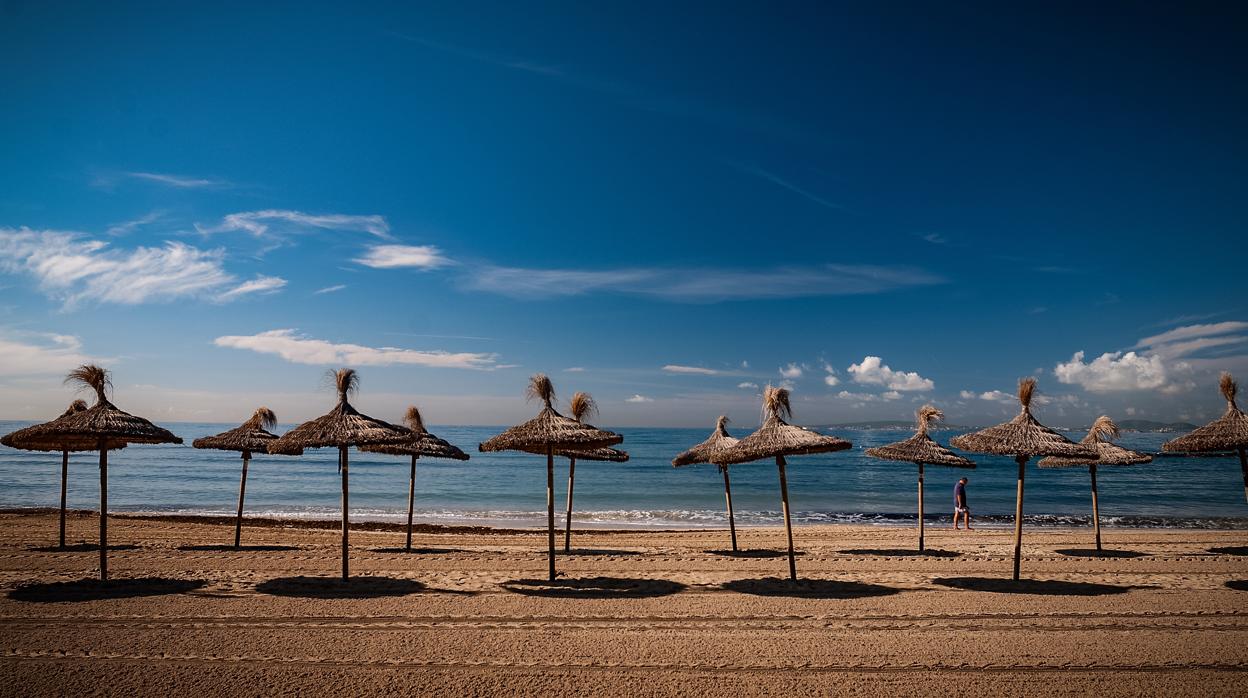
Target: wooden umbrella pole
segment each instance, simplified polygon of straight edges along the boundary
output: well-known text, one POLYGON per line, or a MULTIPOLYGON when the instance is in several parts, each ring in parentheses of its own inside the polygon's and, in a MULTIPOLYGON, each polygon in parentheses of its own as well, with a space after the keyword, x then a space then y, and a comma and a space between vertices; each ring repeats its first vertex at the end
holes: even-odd
POLYGON ((246 480, 247 476, 250 457, 250 451, 243 451, 242 458, 242 467, 236 521, 236 526, 234 542, 234 548, 237 549, 241 546, 241 529, 244 505, 246 480))
POLYGON ((348 551, 349 547, 349 514, 348 455, 346 446, 340 446, 340 461, 342 496, 342 529, 341 533, 342 543, 342 577, 344 581, 349 579, 348 551))
POLYGON ((786 463, 783 456, 777 456, 777 461, 782 499, 782 506, 788 545, 788 555, 790 580, 795 582, 797 580, 793 539, 788 497, 785 467, 786 463))
POLYGON ((99 443, 100 457, 99 461, 100 475, 100 517, 99 538, 100 560, 100 581, 107 581, 108 577, 107 560, 107 444, 102 437, 99 443))
POLYGON ((735 528, 735 520, 732 501, 728 468, 727 466, 721 466, 724 482, 728 516, 729 520, 732 549, 734 553, 738 551, 737 535, 735 528))
POLYGON ((553 484, 554 480, 553 457, 553 447, 547 445, 547 493, 548 515, 548 550, 549 572, 549 581, 555 581, 556 576, 555 555, 554 510, 554 503, 553 484))
POLYGON ((1102 549, 1101 533, 1099 519, 1099 511, 1096 464, 1094 463, 1089 466, 1091 485, 1092 501, 1096 548, 1099 552, 1102 549))
POLYGON ((1243 477, 1245 494, 1246 499, 1248 499, 1248 450, 1243 447, 1239 447, 1238 452, 1241 465, 1241 469, 1243 477))
POLYGON ((572 524, 574 477, 576 458, 570 458, 567 500, 567 514, 565 522, 565 541, 564 545, 565 553, 570 552, 570 540, 572 524))
POLYGON ((416 474, 416 469, 418 456, 412 453, 410 469, 407 526, 405 550, 411 552, 412 546, 413 521, 414 509, 414 486, 416 474))
POLYGON ((66 519, 67 497, 67 479, 69 454, 68 450, 64 450, 63 455, 61 473, 60 502, 59 535, 59 548, 66 548, 66 519))
POLYGON ((920 462, 918 465, 918 518, 919 538, 918 551, 924 552, 924 528, 925 524, 924 517, 924 464, 920 462))
POLYGON ((1020 579, 1021 551, 1022 530, 1023 524, 1022 520, 1024 495, 1025 467, 1029 457, 1020 455, 1015 458, 1018 464, 1017 487, 1015 521, 1015 534, 1013 579, 1016 581, 1020 579))

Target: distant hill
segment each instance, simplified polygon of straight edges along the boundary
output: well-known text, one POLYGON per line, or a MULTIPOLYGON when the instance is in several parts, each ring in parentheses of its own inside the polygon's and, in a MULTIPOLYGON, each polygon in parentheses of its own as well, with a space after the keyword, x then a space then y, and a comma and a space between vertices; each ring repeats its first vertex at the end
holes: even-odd
MULTIPOLYGON (((881 420, 873 421, 820 425, 813 427, 822 430, 859 430, 863 431, 880 430, 913 430, 916 426, 914 420, 881 420)), ((969 427, 940 423, 931 426, 931 431, 968 431, 969 427)))
POLYGON ((1198 426, 1185 422, 1165 423, 1147 420, 1130 419, 1116 422, 1122 431, 1160 433, 1183 432, 1193 431, 1198 426))

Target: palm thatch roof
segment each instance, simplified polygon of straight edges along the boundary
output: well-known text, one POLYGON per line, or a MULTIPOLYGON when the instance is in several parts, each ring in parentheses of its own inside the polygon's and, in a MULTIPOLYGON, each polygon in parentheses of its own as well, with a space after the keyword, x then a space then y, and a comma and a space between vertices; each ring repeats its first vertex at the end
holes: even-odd
POLYGON ((615 445, 624 441, 622 436, 561 415, 553 408, 554 389, 548 377, 543 374, 536 374, 531 379, 525 395, 530 399, 541 399, 545 405, 535 418, 511 428, 479 445, 479 450, 483 452, 514 450, 530 452, 537 448, 552 447, 557 450, 586 450, 615 445))
POLYGON ((249 419, 237 428, 212 436, 195 439, 192 443, 193 448, 223 450, 250 453, 256 452, 263 453, 267 452, 268 446, 279 437, 268 430, 276 426, 277 421, 275 413, 267 407, 259 407, 249 419))
POLYGON ((822 435, 812 430, 786 423, 784 417, 791 417, 791 407, 788 389, 768 386, 764 394, 764 411, 767 416, 763 424, 757 431, 742 439, 735 445, 712 454, 711 461, 719 465, 728 465, 781 456, 812 454, 844 450, 852 447, 851 442, 835 437, 822 435))
POLYGON ((867 455, 881 459, 922 464, 931 464, 963 468, 975 468, 974 462, 953 452, 930 438, 928 434, 930 423, 944 418, 943 412, 931 405, 925 405, 916 412, 917 428, 915 435, 907 439, 883 446, 867 449, 867 455))
POLYGON ((1057 468, 1096 465, 1128 465, 1152 462, 1152 456, 1124 448, 1109 442, 1120 435, 1118 426, 1107 416, 1101 416, 1095 421, 1087 435, 1080 443, 1095 448, 1098 455, 1094 460, 1065 457, 1050 456, 1039 460, 1038 465, 1044 468, 1057 468))
POLYGON ((142 443, 182 443, 182 439, 147 420, 120 410, 107 399, 106 392, 111 386, 111 380, 107 370, 93 365, 83 365, 69 373, 64 382, 95 390, 97 403, 86 410, 67 413, 53 421, 27 428, 22 438, 23 447, 32 450, 63 450, 66 444, 82 443, 94 439, 98 450, 100 439, 105 439, 106 448, 114 448, 113 444, 142 443))
POLYGON ((717 420, 715 428, 709 438, 697 445, 677 455, 671 462, 674 467, 710 462, 713 455, 719 451, 736 445, 740 440, 728 434, 726 426, 729 420, 726 415, 720 415, 717 420))
POLYGON ((422 415, 417 407, 409 406, 404 417, 405 427, 395 427, 406 430, 408 439, 399 443, 361 446, 362 451, 401 456, 433 457, 460 460, 468 460, 470 456, 454 445, 428 432, 423 423, 422 415))
MULTIPOLYGON (((578 460, 604 462, 626 462, 630 459, 627 452, 607 447, 592 449, 562 449, 554 451, 554 455, 578 460)), ((577 391, 569 401, 569 412, 575 421, 583 424, 585 420, 598 413, 598 408, 596 402, 588 393, 577 391)), ((545 447, 536 447, 524 450, 530 453, 545 455, 546 451, 545 447)))
MULTIPOLYGON (((76 398, 69 406, 67 410, 54 420, 15 431, 0 438, 0 444, 21 450, 44 451, 93 451, 99 449, 99 439, 92 437, 86 438, 65 436, 55 445, 47 439, 49 429, 55 430, 54 423, 57 421, 88 409, 87 402, 76 398)), ((108 442, 107 450, 118 450, 125 447, 125 442, 108 442)))
POLYGON ((1227 401, 1227 409, 1222 417, 1181 437, 1172 440, 1163 444, 1162 449, 1167 452, 1197 452, 1234 450, 1248 447, 1248 416, 1236 405, 1237 383, 1230 374, 1224 372, 1220 379, 1220 392, 1227 401))
POLYGON ((967 451, 990 454, 1028 457, 1053 455, 1079 457, 1091 459, 1096 457, 1096 452, 1092 447, 1074 443, 1059 433, 1039 423, 1031 414, 1030 407, 1036 384, 1035 379, 1029 377, 1019 381, 1018 394, 1021 408, 1018 416, 1008 422, 979 431, 958 436, 951 439, 951 444, 956 448, 967 451))
POLYGON ((407 431, 383 421, 372 418, 357 411, 349 402, 348 396, 358 391, 359 376, 353 369, 345 368, 332 373, 339 399, 336 406, 326 415, 301 424, 269 444, 269 453, 295 455, 303 448, 342 447, 399 443, 409 438, 407 431))

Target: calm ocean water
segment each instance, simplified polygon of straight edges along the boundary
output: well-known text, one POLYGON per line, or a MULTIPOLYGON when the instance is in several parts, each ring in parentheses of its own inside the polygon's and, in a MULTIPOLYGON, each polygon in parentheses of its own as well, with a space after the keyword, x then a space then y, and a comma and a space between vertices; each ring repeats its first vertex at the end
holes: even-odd
MULTIPOLYGON (((712 465, 671 468, 670 458, 706 437, 710 429, 620 428, 632 460, 623 464, 577 462, 575 522, 584 526, 689 528, 726 525, 721 477, 712 465)), ((543 457, 520 454, 482 454, 475 446, 500 428, 448 426, 430 429, 471 454, 470 462, 421 459, 417 476, 417 520, 430 523, 529 526, 545 523, 545 470, 543 457)), ((1104 525, 1248 528, 1248 513, 1238 461, 1233 458, 1164 458, 1145 465, 1098 470, 1104 525)), ((908 431, 832 431, 855 444, 849 452, 789 458, 790 496, 796 523, 914 523, 916 503, 916 467, 865 457, 864 449, 907 437, 908 431)), ((110 455, 110 511, 233 515, 241 466, 238 454, 193 449, 188 445, 195 438, 233 427, 224 424, 164 423, 188 443, 183 446, 132 446, 110 455)), ((252 461, 247 484, 247 513, 254 516, 336 518, 340 491, 335 451, 321 448, 299 457, 258 456, 252 461)), ((950 521, 953 483, 964 474, 970 477, 968 493, 973 512, 983 525, 1005 525, 1013 514, 1016 466, 1009 458, 977 456, 978 470, 967 471, 927 466, 928 519, 950 521)), ((405 519, 408 459, 351 451, 351 499, 353 520, 399 520, 405 519)), ((1027 522, 1042 525, 1078 525, 1089 521, 1090 499, 1087 469, 1043 470, 1029 464, 1026 493, 1027 522)), ((59 496, 60 455, 0 448, 0 507, 55 507, 59 496)), ((741 525, 778 525, 781 521, 775 462, 735 465, 731 471, 735 509, 741 525)), ((68 501, 73 509, 95 509, 98 505, 97 453, 71 454, 68 501)), ((1128 434, 1119 441, 1126 447, 1154 453, 1171 434, 1128 434)), ((566 505, 567 460, 556 459, 557 512, 566 505)), ((0 421, 0 434, 29 424, 0 421)), ((940 432, 936 437, 944 444, 956 432, 940 432)))

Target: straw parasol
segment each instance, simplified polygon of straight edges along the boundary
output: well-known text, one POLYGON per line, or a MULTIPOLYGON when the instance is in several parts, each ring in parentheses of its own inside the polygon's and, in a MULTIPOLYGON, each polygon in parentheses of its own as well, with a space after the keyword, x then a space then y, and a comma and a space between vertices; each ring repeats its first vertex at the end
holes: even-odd
POLYGON ((167 443, 182 444, 179 437, 147 420, 120 410, 107 399, 106 392, 112 387, 108 371, 95 365, 82 365, 68 374, 64 383, 92 389, 96 394, 96 403, 86 410, 68 413, 51 422, 27 428, 22 438, 23 448, 45 450, 62 450, 64 444, 82 444, 94 441, 93 450, 98 450, 100 455, 100 576, 102 581, 107 581, 107 451, 129 443, 152 444, 167 443))
MULTIPOLYGON (((22 450, 45 451, 62 451, 59 524, 59 548, 65 549, 66 542, 67 481, 69 452, 92 451, 98 448, 98 441, 94 439, 71 438, 67 437, 57 445, 48 443, 38 436, 53 423, 45 423, 16 431, 0 439, 0 444, 22 450), (29 442, 26 437, 33 433, 36 437, 29 442)), ((68 409, 53 422, 88 409, 86 402, 77 398, 69 405, 68 409)), ((124 449, 125 443, 110 443, 108 450, 124 449)))
POLYGON ((553 386, 548 376, 538 373, 531 378, 526 394, 529 399, 541 399, 545 405, 536 417, 520 425, 511 428, 479 445, 479 450, 483 452, 514 450, 533 453, 538 449, 544 450, 547 458, 548 552, 549 566, 549 580, 554 581, 556 575, 555 558, 553 457, 557 451, 582 451, 611 446, 623 442, 623 436, 560 415, 551 405, 555 395, 553 386))
POLYGON ((951 443, 955 448, 978 453, 1014 456, 1018 466, 1015 520, 1015 540, 1013 578, 1018 581, 1020 572, 1025 470, 1026 463, 1034 456, 1069 456, 1093 459, 1097 453, 1091 447, 1074 443, 1059 433, 1039 423, 1031 414, 1030 407, 1037 381, 1031 377, 1019 380, 1018 394, 1021 407, 1019 415, 1012 420, 981 431, 965 434, 951 439, 951 443))
POLYGON ((1248 430, 1248 416, 1236 405, 1237 383, 1229 373, 1223 372, 1220 379, 1220 391, 1228 403, 1226 411, 1222 417, 1183 436, 1165 443, 1161 448, 1166 452, 1237 451, 1243 476, 1246 498, 1248 498, 1248 430))
POLYGON ((1118 426, 1106 415, 1097 418, 1086 437, 1079 443, 1095 448, 1097 453, 1096 460, 1079 459, 1068 457, 1051 456, 1041 459, 1037 464, 1042 468, 1058 468, 1088 466, 1090 475, 1096 547, 1098 551, 1102 550, 1102 545, 1099 518, 1099 509, 1097 479, 1097 465, 1121 466, 1152 462, 1152 456, 1121 447, 1109 442, 1120 435, 1118 426))
POLYGON ((466 461, 470 457, 460 449, 446 441, 428 432, 424 425, 422 416, 417 406, 409 406, 404 417, 409 439, 398 444, 364 446, 359 450, 398 456, 410 456, 410 466, 406 550, 411 552, 414 506, 414 485, 416 473, 416 461, 420 456, 452 459, 466 461))
MULTIPOLYGON (((239 548, 241 543, 241 531, 246 483, 249 464, 253 452, 268 453, 268 446, 279 437, 267 430, 276 427, 277 421, 275 413, 267 407, 259 407, 249 419, 237 428, 212 436, 204 437, 194 440, 192 446, 198 449, 210 449, 241 452, 242 465, 234 542, 234 548, 239 548)), ((301 455, 301 451, 286 455, 301 455)))
POLYGON ((928 434, 930 424, 944 418, 943 412, 930 405, 925 405, 916 412, 917 428, 915 435, 905 440, 883 446, 867 449, 866 455, 887 460, 913 463, 918 465, 918 499, 919 551, 924 551, 924 465, 927 463, 949 467, 974 469, 975 465, 973 461, 954 453, 933 440, 928 434))
POLYGON ((763 409, 766 419, 757 431, 742 439, 735 445, 713 453, 711 460, 718 465, 724 466, 774 457, 778 468, 784 518, 787 538, 790 580, 797 581, 791 521, 788 500, 785 456, 823 453, 848 449, 852 446, 851 442, 836 437, 821 435, 814 431, 785 423, 784 418, 792 415, 788 389, 768 386, 764 393, 763 409))
MULTIPOLYGON (((726 429, 726 425, 729 421, 727 416, 722 415, 717 418, 716 426, 709 438, 699 444, 677 455, 672 461, 673 468, 687 465, 711 462, 712 456, 719 451, 737 444, 739 440, 729 435, 726 429)), ((729 476, 727 465, 717 465, 723 476, 732 547, 733 552, 737 552, 738 548, 729 476)))
POLYGON ((351 446, 394 444, 410 438, 409 434, 395 426, 360 413, 349 403, 348 396, 358 391, 359 377, 353 369, 343 368, 331 373, 338 396, 338 404, 326 415, 299 425, 269 444, 269 453, 291 455, 296 455, 306 448, 337 447, 339 454, 339 470, 341 475, 342 501, 342 576, 345 581, 349 578, 348 556, 349 542, 349 486, 348 482, 349 464, 348 451, 351 446))
MULTIPOLYGON (((559 451, 555 454, 569 458, 569 477, 567 499, 567 513, 565 523, 565 552, 570 552, 570 541, 572 522, 573 500, 575 466, 577 460, 604 462, 626 462, 630 458, 626 452, 607 447, 565 451, 559 451)), ((569 403, 569 412, 574 420, 583 424, 586 419, 598 413, 597 404, 589 394, 584 392, 575 392, 569 403)))

